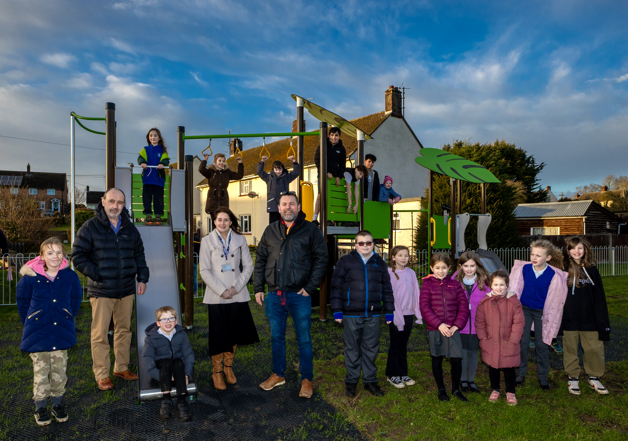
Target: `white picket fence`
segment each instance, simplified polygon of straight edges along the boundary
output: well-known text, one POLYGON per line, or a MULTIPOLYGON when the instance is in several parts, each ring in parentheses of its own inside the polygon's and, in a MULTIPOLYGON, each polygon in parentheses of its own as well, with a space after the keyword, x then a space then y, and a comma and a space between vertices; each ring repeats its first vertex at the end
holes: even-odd
MULTIPOLYGON (((17 272, 26 262, 35 258, 36 254, 22 255, 24 254, 6 255, 2 256, 0 268, 2 287, 2 296, 0 305, 16 305, 16 287, 19 277, 17 272)), ((592 247, 593 253, 602 276, 617 276, 628 275, 628 246, 608 247, 592 247)), ((511 268, 515 260, 529 260, 530 248, 499 248, 488 250, 495 253, 507 269, 511 268)), ((412 266, 419 277, 426 277, 429 273, 428 256, 426 250, 416 252, 412 266)), ((204 285, 199 274, 195 289, 196 297, 202 297, 204 292, 204 285)), ((87 286, 87 278, 79 273, 82 285, 87 286)), ((198 269, 198 256, 195 252, 194 257, 198 269)), ((84 296, 84 302, 88 299, 84 296)))

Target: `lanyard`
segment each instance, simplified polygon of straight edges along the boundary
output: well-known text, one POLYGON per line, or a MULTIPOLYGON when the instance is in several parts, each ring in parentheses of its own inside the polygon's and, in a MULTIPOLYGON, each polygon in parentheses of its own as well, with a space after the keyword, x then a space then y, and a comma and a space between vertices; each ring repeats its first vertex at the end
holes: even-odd
POLYGON ((226 247, 225 248, 225 243, 220 234, 220 233, 217 234, 222 246, 225 259, 228 260, 228 255, 230 247, 231 236, 232 230, 230 230, 228 235, 226 247))

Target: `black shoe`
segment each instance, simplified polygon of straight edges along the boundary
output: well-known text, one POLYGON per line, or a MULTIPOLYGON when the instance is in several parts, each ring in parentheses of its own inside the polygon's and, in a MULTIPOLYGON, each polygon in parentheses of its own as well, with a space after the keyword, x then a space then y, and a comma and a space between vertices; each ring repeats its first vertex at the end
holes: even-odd
POLYGON ((469 386, 469 382, 465 381, 462 381, 460 385, 460 390, 464 392, 469 392, 470 390, 469 386))
POLYGON ((468 402, 468 400, 463 394, 460 390, 454 390, 453 392, 452 390, 452 395, 459 399, 460 401, 464 402, 468 402))
POLYGON ((54 405, 51 412, 57 422, 64 422, 68 421, 69 417, 67 413, 66 413, 63 404, 59 404, 55 406, 54 405))
POLYGON ((480 389, 478 388, 476 384, 472 381, 473 382, 469 382, 469 388, 470 392, 477 393, 481 393, 480 389))
POLYGON ((356 394, 357 383, 346 383, 345 395, 350 397, 354 397, 356 394))
POLYGON ((159 414, 159 417, 163 419, 169 419, 171 415, 172 407, 172 400, 170 399, 164 399, 162 402, 159 414))
POLYGON ((515 383, 516 387, 519 387, 523 385, 525 381, 525 377, 517 377, 515 383))
POLYGON ((549 380, 544 381, 546 382, 541 382, 539 379, 539 384, 542 390, 550 390, 551 387, 550 386, 549 380))
POLYGON ((364 385, 364 389, 368 391, 373 395, 376 396, 384 396, 384 392, 383 391, 377 383, 365 383, 364 385))
POLYGON ((34 415, 36 422, 39 426, 43 426, 48 425, 51 423, 51 419, 46 407, 42 407, 42 408, 37 409, 35 414, 34 415))
POLYGON ((183 400, 178 402, 179 417, 181 421, 190 421, 191 419, 191 415, 190 411, 189 406, 186 400, 185 399, 183 400))
POLYGON ((450 399, 445 389, 440 389, 438 392, 438 399, 441 401, 449 401, 450 399))

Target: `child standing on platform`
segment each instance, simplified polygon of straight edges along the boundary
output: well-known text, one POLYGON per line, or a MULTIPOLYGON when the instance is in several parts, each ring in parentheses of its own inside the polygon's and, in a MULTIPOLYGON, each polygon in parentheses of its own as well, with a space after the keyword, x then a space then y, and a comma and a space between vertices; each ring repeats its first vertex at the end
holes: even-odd
POLYGON ((390 276, 393 291, 395 311, 393 323, 389 324, 390 340, 386 370, 386 375, 390 383, 397 388, 414 385, 415 381, 408 376, 407 349, 409 339, 415 316, 417 325, 423 323, 420 312, 419 303, 419 296, 420 292, 416 274, 412 269, 407 267, 409 260, 409 249, 405 246, 395 246, 391 252, 388 271, 390 276))
POLYGON ((168 166, 170 160, 167 152, 167 148, 158 128, 151 128, 146 136, 148 145, 143 148, 138 157, 138 164, 144 169, 142 173, 144 214, 146 215, 145 221, 146 225, 161 225, 162 221, 161 217, 164 213, 164 191, 166 174, 164 168, 168 166), (154 222, 152 215, 154 207, 155 217, 154 222))
POLYGON ((23 266, 20 272, 23 276, 17 285, 17 305, 20 318, 24 328, 21 343, 21 350, 30 353, 34 369, 33 392, 36 410, 34 417, 39 427, 52 423, 47 408, 48 397, 52 402, 52 416, 59 422, 66 422, 69 418, 62 402, 68 377, 66 373, 68 358, 67 350, 76 344, 75 318, 79 310, 83 293, 79 277, 68 265, 68 261, 64 258, 63 245, 59 239, 55 237, 45 240, 40 247, 40 255, 23 266))
POLYGON ((565 271, 568 271, 568 293, 564 307, 562 320, 564 357, 563 361, 565 371, 569 377, 568 386, 570 394, 580 395, 579 382, 580 367, 578 355, 578 343, 583 347, 583 366, 588 378, 589 386, 599 394, 608 394, 608 390, 600 383, 600 377, 604 375, 605 369, 604 341, 610 341, 610 324, 605 294, 600 273, 596 266, 589 243, 581 237, 571 237, 566 240, 566 246, 564 250, 565 264, 565 271))
POLYGON ((466 295, 460 283, 448 275, 451 264, 449 256, 443 253, 436 253, 431 255, 430 264, 432 274, 423 279, 420 295, 420 312, 427 327, 430 351, 432 359, 432 369, 438 388, 438 398, 442 401, 448 401, 449 397, 444 385, 442 363, 444 357, 450 358, 452 383, 452 393, 455 397, 464 402, 468 401, 459 389, 462 370, 461 364, 462 354, 462 344, 459 331, 466 325, 469 315, 469 303, 466 295))
POLYGON ((473 392, 478 393, 481 391, 474 382, 475 374, 477 369, 479 354, 479 341, 475 329, 475 320, 477 307, 480 301, 490 292, 489 281, 489 275, 477 255, 471 251, 467 251, 462 254, 458 261, 458 270, 452 277, 457 280, 465 290, 469 301, 469 319, 465 327, 460 331, 463 351, 462 362, 461 391, 466 392, 473 392))
POLYGON ((483 298, 477 308, 475 326, 480 343, 482 354, 482 359, 489 367, 489 375, 492 391, 489 402, 497 402, 500 395, 500 371, 504 372, 507 393, 506 398, 508 405, 516 406, 517 402, 515 394, 515 369, 520 363, 520 343, 523 333, 525 321, 521 304, 514 292, 508 290, 509 276, 502 270, 498 270, 491 275, 491 292, 483 298))

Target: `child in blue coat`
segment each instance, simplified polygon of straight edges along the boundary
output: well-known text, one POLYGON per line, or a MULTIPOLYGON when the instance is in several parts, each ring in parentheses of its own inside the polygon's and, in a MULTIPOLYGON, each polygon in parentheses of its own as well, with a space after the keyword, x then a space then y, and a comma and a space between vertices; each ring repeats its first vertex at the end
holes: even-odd
POLYGON ((82 288, 77 274, 69 268, 63 252, 63 245, 57 237, 46 239, 40 246, 40 255, 23 266, 20 272, 22 277, 17 285, 17 303, 19 316, 24 327, 21 343, 21 350, 30 353, 34 370, 34 398, 36 410, 35 419, 38 425, 43 426, 52 423, 47 408, 48 397, 52 399, 52 416, 59 422, 66 422, 69 418, 62 403, 67 381, 66 371, 68 358, 67 350, 76 344, 75 318, 79 310, 82 298, 82 288))
POLYGON ((393 183, 393 179, 389 176, 385 176, 384 182, 380 185, 379 200, 381 202, 386 202, 391 204, 391 206, 400 201, 401 197, 392 187, 393 183))
POLYGON ((154 208, 155 215, 154 224, 161 225, 162 221, 161 217, 164 213, 164 192, 166 175, 164 168, 168 166, 170 160, 167 152, 167 148, 158 128, 151 128, 146 136, 148 145, 143 148, 138 157, 138 164, 145 170, 142 172, 144 213, 146 216, 145 221, 146 225, 153 225, 152 213, 154 208))

